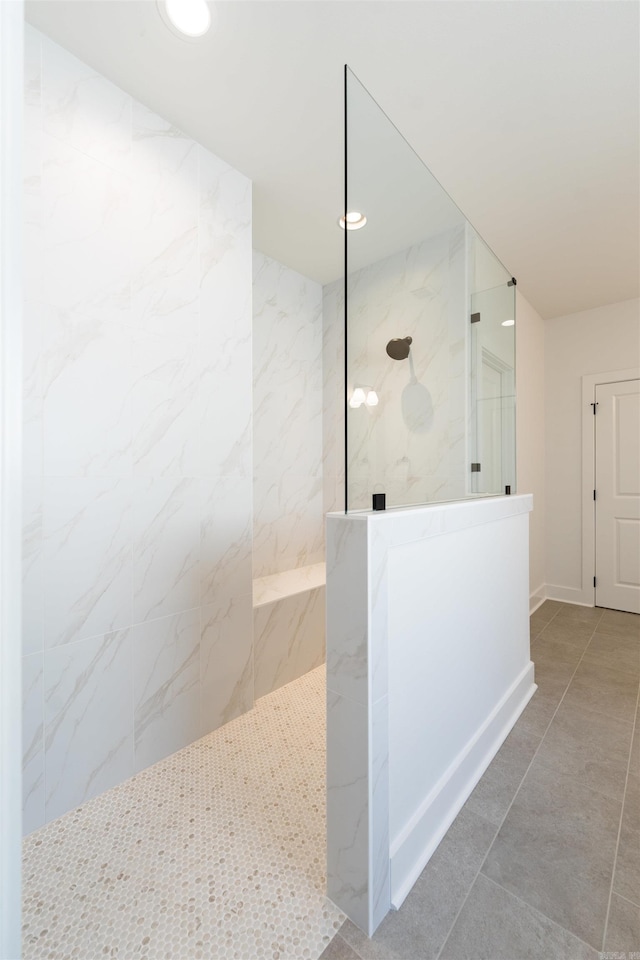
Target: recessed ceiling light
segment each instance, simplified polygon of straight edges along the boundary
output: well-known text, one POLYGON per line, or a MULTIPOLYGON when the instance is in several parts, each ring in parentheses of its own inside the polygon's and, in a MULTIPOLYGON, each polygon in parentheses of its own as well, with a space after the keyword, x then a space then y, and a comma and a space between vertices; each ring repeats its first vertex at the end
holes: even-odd
POLYGON ((344 216, 340 217, 338 222, 341 228, 345 230, 345 222, 347 230, 356 230, 361 228, 367 223, 367 219, 365 215, 357 211, 350 211, 344 216))
POLYGON ((163 18, 173 30, 183 37, 196 38, 205 34, 211 26, 211 13, 206 0, 159 0, 158 5, 163 18))
POLYGON ((514 319, 509 319, 504 321, 503 321, 501 325, 505 327, 513 326, 515 322, 514 319))

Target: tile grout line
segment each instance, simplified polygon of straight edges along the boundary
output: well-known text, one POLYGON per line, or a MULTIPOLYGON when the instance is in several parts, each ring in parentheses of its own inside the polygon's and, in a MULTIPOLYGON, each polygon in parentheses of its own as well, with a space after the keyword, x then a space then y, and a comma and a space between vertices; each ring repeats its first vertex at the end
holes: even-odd
POLYGON ((621 894, 614 891, 615 896, 640 910, 640 904, 621 894))
MULTIPOLYGON (((602 613, 595 624, 579 660, 560 700, 545 730, 525 772, 500 823, 497 828, 492 841, 470 885, 463 902, 458 911, 437 955, 436 960, 440 960, 445 946, 464 908, 477 879, 480 874, 506 819, 527 775, 536 757, 552 723, 564 699, 587 649, 596 631, 597 626, 602 618, 602 613)), ((557 617, 559 610, 556 613, 547 626, 557 617)))
POLYGON ((629 754, 624 789, 614 856, 609 895, 603 933, 602 950, 604 953, 609 921, 617 861, 619 847, 623 821, 629 776, 631 768, 632 756, 632 751, 636 730, 638 723, 638 713, 640 709, 640 684, 639 686, 636 701, 636 708, 633 727, 629 749, 629 754))
POLYGON ((498 882, 483 873, 483 878, 523 905, 529 910, 569 935, 593 951, 595 948, 580 937, 557 922, 529 903, 521 897, 504 887, 498 882))

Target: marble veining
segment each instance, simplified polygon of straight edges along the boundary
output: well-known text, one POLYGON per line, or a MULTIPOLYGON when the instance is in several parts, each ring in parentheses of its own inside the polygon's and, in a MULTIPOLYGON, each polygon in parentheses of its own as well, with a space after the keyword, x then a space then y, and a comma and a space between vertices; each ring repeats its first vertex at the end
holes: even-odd
POLYGON ((44 639, 46 647, 67 644, 127 626, 132 622, 131 495, 128 481, 88 477, 64 478, 45 478, 43 524, 44 603, 44 639))
POLYGON ((199 737, 201 731, 199 695, 200 669, 200 612, 197 608, 177 615, 133 627, 131 633, 133 650, 134 734, 135 769, 140 770, 199 737))
POLYGON ((109 788, 133 773, 133 732, 130 721, 131 701, 131 686, 122 680, 132 675, 130 635, 127 629, 46 651, 44 689, 45 737, 46 819, 52 819, 109 788))
POLYGON ((201 606, 201 639, 200 672, 202 729, 206 731, 214 730, 251 709, 254 703, 253 614, 253 609, 250 597, 241 597, 201 606))
POLYGON ((253 706, 251 578, 252 484, 252 226, 251 181, 27 24, 25 30, 24 216, 25 251, 23 497, 25 709, 25 829, 32 830, 253 706))

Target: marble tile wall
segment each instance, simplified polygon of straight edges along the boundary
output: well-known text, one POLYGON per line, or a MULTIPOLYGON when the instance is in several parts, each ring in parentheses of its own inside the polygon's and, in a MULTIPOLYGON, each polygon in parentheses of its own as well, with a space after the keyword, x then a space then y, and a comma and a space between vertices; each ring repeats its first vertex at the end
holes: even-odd
MULTIPOLYGON (((24 579, 25 829, 27 833, 250 708, 253 702, 252 645, 252 319, 251 182, 48 39, 27 26, 25 68, 24 579)), ((311 480, 318 453, 309 447, 306 480, 311 480)))
MULTIPOLYGON (((349 276, 349 394, 356 387, 376 390, 380 403, 374 407, 363 406, 348 411, 349 445, 349 507, 370 509, 372 492, 387 492, 387 502, 396 505, 457 498, 465 494, 466 470, 466 334, 467 330, 465 228, 455 228, 356 272, 349 276), (412 336, 411 354, 408 360, 394 361, 387 356, 385 348, 390 338, 412 336)), ((325 413, 325 509, 343 509, 342 495, 343 387, 341 346, 343 323, 344 295, 342 281, 324 289, 325 413)))
POLYGON ((324 561, 323 460, 323 343, 322 286, 258 252, 254 252, 253 287, 253 353, 254 375, 253 411, 254 497, 253 553, 254 577, 259 578, 324 561))

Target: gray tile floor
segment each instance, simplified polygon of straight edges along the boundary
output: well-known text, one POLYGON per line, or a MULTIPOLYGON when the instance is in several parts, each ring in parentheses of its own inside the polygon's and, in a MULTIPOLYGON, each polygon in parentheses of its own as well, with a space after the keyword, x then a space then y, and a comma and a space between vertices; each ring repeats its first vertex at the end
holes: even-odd
POLYGON ((539 688, 398 912, 390 913, 370 940, 348 920, 322 955, 323 960, 547 960, 597 960, 601 950, 620 960, 640 959, 640 739, 638 715, 640 676, 640 616, 547 601, 531 618, 532 656, 539 688))

